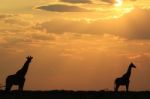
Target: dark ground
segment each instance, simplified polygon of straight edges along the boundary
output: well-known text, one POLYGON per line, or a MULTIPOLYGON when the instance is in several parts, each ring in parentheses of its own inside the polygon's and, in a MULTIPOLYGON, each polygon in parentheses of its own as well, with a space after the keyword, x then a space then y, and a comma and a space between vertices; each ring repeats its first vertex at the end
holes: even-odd
POLYGON ((21 92, 13 91, 9 93, 5 93, 4 91, 0 91, 0 99, 150 99, 150 92, 146 91, 140 92, 127 92, 129 93, 124 92, 120 92, 116 93, 111 91, 68 91, 60 90, 62 91, 56 90, 52 90, 54 91, 25 91, 21 92))

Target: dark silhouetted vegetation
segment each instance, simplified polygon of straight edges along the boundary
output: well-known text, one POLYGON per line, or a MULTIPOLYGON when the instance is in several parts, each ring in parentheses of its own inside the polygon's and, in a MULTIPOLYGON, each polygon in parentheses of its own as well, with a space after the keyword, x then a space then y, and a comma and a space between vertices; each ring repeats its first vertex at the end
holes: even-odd
POLYGON ((70 91, 58 90, 54 90, 52 91, 22 91, 24 92, 15 91, 7 92, 7 93, 4 91, 0 91, 0 99, 150 99, 150 92, 146 91, 140 92, 120 92, 104 91, 70 91))

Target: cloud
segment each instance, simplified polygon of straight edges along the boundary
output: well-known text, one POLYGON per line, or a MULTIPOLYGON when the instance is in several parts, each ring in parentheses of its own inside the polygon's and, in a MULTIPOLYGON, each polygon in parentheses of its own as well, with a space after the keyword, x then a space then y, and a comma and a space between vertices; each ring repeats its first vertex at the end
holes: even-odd
POLYGON ((121 25, 121 28, 118 26, 120 29, 118 29, 118 32, 122 33, 122 35, 131 39, 150 39, 150 27, 149 29, 150 24, 150 20, 148 19, 150 16, 150 10, 134 9, 136 10, 134 10, 130 13, 126 15, 121 19, 118 22, 118 23, 126 20, 128 22, 125 22, 125 23, 121 25), (126 24, 126 26, 123 25, 126 24))
POLYGON ((45 33, 44 31, 42 32, 43 31, 33 30, 23 30, 19 32, 14 32, 8 31, 10 32, 6 31, 8 32, 0 32, 0 47, 1 45, 0 49, 4 49, 6 50, 10 49, 9 50, 21 48, 21 49, 24 48, 32 47, 32 48, 36 47, 40 47, 45 45, 48 44, 56 38, 51 34, 45 33))
POLYGON ((104 2, 112 3, 115 1, 113 0, 100 0, 104 2))
POLYGON ((57 19, 55 19, 48 21, 42 23, 36 24, 35 28, 37 29, 41 29, 45 30, 49 33, 58 33, 56 34, 68 32, 73 33, 78 33, 89 34, 87 33, 94 34, 102 34, 102 35, 106 33, 114 34, 128 39, 150 39, 150 27, 149 29, 150 23, 149 19, 150 15, 150 11, 148 10, 136 9, 134 10, 128 14, 118 19, 101 20, 97 20, 89 23, 87 21, 81 20, 80 21, 76 20, 57 19))
POLYGON ((0 20, 2 20, 8 18, 13 17, 13 15, 9 14, 0 14, 0 20))
MULTIPOLYGON (((117 2, 118 1, 112 0, 101 0, 102 2, 113 3, 117 2)), ((138 1, 136 0, 122 0, 123 2, 126 1, 138 1)))
POLYGON ((69 5, 59 4, 52 4, 50 5, 37 7, 37 9, 42 9, 43 10, 55 12, 86 12, 90 11, 88 10, 87 9, 76 6, 69 5))
POLYGON ((32 29, 33 24, 34 24, 32 20, 30 20, 34 17, 30 17, 33 15, 25 14, 0 14, 0 25, 2 25, 1 29, 0 30, 0 47, 1 45, 0 50, 1 48, 5 49, 6 47, 6 49, 14 47, 14 48, 18 48, 22 46, 24 47, 24 46, 28 45, 32 45, 32 44, 40 46, 42 42, 49 42, 47 41, 51 40, 55 38, 51 35, 40 30, 32 29))
POLYGON ((92 3, 92 1, 90 0, 59 0, 63 2, 74 3, 92 3))
POLYGON ((9 25, 14 26, 14 28, 28 26, 30 26, 30 22, 27 20, 26 20, 28 15, 14 14, 0 14, 0 22, 2 23, 3 21, 4 25, 9 25), (26 17, 26 18, 25 19, 25 17, 26 17))

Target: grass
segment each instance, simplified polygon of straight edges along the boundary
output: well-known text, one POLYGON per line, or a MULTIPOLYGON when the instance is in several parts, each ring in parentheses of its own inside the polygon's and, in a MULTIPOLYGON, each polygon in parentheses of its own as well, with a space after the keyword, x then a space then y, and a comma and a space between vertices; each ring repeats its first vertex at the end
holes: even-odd
POLYGON ((149 91, 135 92, 127 92, 129 93, 123 92, 119 92, 115 93, 117 92, 107 91, 72 91, 58 90, 54 90, 52 91, 24 91, 22 92, 14 91, 7 93, 3 91, 0 91, 0 99, 150 99, 150 93, 149 91))

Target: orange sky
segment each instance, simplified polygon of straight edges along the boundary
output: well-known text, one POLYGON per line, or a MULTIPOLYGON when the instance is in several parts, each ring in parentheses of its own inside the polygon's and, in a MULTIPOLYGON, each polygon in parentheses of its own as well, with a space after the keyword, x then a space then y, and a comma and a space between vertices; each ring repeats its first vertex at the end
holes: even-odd
POLYGON ((148 75, 150 75, 150 66, 149 68, 150 60, 150 24, 149 20, 150 14, 150 0, 119 0, 114 3, 110 0, 39 0, 1 0, 0 9, 0 83, 3 85, 7 76, 16 72, 24 64, 26 55, 32 55, 34 58, 29 68, 26 78, 25 89, 28 90, 52 90, 56 89, 75 90, 99 90, 106 89, 113 90, 114 86, 114 79, 123 75, 126 71, 130 62, 132 62, 138 67, 132 71, 130 90, 150 90, 149 82, 150 83, 148 75))

